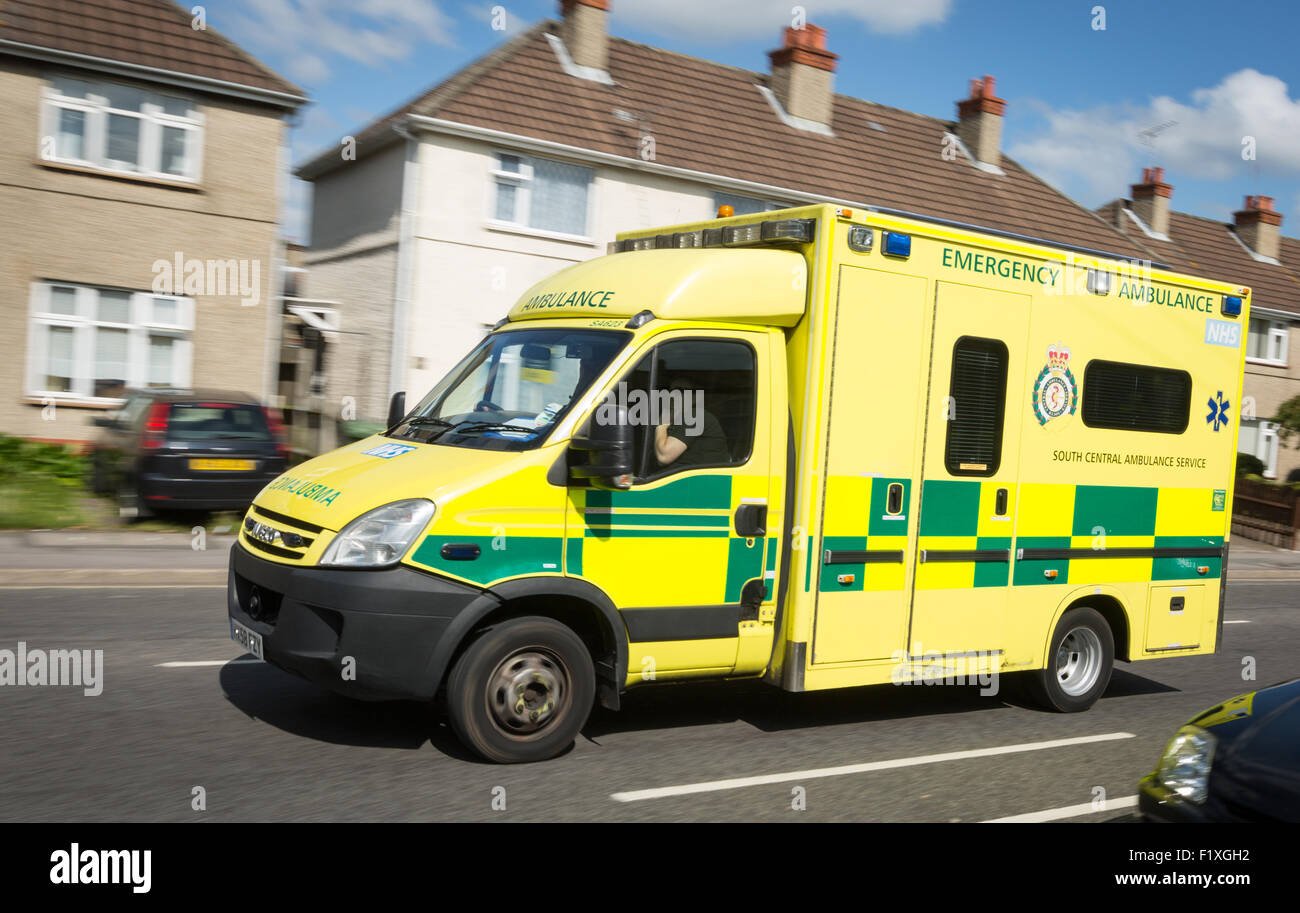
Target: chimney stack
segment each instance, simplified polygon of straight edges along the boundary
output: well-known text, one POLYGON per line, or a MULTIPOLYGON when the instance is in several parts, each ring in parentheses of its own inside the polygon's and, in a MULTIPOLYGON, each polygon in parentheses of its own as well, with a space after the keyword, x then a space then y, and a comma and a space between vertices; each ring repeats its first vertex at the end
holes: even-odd
POLYGON ((784 31, 784 43, 782 47, 769 53, 771 64, 770 88, 786 112, 791 116, 829 127, 832 119, 833 99, 833 81, 837 55, 826 50, 826 29, 808 23, 801 29, 787 27, 784 31))
POLYGON ((1280 249, 1280 226, 1284 216, 1274 210, 1272 196, 1246 196, 1244 209, 1234 213, 1234 224, 1236 232, 1241 241, 1257 254, 1275 260, 1279 259, 1280 249))
POLYGON ((1169 232, 1169 203, 1173 190, 1173 186, 1163 181, 1163 167, 1144 167, 1141 182, 1130 186, 1133 212, 1155 233, 1168 236, 1169 232))
POLYGON ((1006 101, 994 95, 995 79, 987 75, 980 79, 971 79, 970 97, 957 102, 959 119, 957 129, 957 135, 978 162, 1000 167, 1001 152, 1000 147, 1003 114, 1006 106, 1006 101))
POLYGON ((609 0, 559 0, 562 19, 560 36, 571 58, 576 65, 602 71, 608 71, 608 21, 609 0))

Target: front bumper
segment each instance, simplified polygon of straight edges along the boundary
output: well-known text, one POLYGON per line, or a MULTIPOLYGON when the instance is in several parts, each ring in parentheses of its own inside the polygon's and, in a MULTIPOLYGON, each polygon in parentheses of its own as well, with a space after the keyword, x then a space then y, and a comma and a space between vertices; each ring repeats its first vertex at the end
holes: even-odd
POLYGON ((275 478, 275 474, 250 478, 246 476, 233 478, 202 478, 174 477, 157 474, 141 474, 139 481, 139 493, 150 506, 164 509, 169 508, 203 510, 241 510, 247 508, 266 484, 275 478))
POLYGON ((433 698, 440 677, 432 662, 437 645, 455 617, 484 594, 481 590, 405 567, 369 571, 290 566, 262 560, 237 543, 232 546, 228 578, 228 616, 262 636, 264 659, 280 668, 347 696, 368 700, 433 698))

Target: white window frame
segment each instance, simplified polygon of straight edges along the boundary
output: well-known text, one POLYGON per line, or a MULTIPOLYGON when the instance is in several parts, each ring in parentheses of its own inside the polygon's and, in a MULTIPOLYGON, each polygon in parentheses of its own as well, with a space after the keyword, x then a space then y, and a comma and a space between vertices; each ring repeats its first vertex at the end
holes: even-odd
POLYGON ((1280 352, 1280 358, 1253 356, 1249 354, 1250 336, 1250 326, 1247 327, 1247 347, 1246 362, 1257 364, 1286 367, 1288 363, 1289 336, 1290 326, 1288 322, 1261 316, 1257 317, 1251 316, 1250 324, 1260 323, 1264 325, 1265 332, 1263 336, 1266 353, 1280 352))
POLYGON ((532 184, 535 179, 533 162, 540 161, 540 157, 509 149, 497 149, 492 152, 494 164, 490 170, 491 186, 488 203, 487 224, 490 229, 565 241, 592 244, 592 225, 595 212, 596 170, 589 165, 558 159, 546 159, 546 161, 585 169, 588 174, 584 231, 576 234, 534 227, 531 223, 532 184), (498 189, 503 185, 515 186, 516 190, 514 218, 509 221, 497 217, 498 189), (503 170, 501 160, 504 155, 519 159, 520 167, 518 172, 503 170))
POLYGON ((113 406, 123 403, 125 398, 96 396, 94 390, 96 368, 95 333, 98 327, 127 330, 126 374, 126 389, 140 389, 149 387, 150 337, 159 336, 173 338, 171 386, 186 387, 191 385, 193 354, 194 301, 185 297, 51 280, 34 282, 31 288, 26 383, 27 396, 34 399, 113 406), (46 390, 44 381, 47 375, 49 327, 66 327, 74 330, 74 374, 71 391, 46 390), (96 312, 99 291, 129 291, 129 323, 99 320, 96 312), (55 313, 51 308, 52 290, 57 287, 74 289, 75 313, 71 315, 55 313), (152 303, 155 298, 177 302, 175 322, 166 323, 153 320, 152 303))
POLYGON ((44 81, 38 156, 44 161, 75 166, 111 174, 182 183, 197 184, 201 181, 204 138, 204 115, 192 97, 172 92, 158 92, 124 82, 96 80, 73 74, 53 73, 44 81), (108 159, 108 124, 110 115, 126 116, 140 120, 137 168, 108 159), (82 158, 60 156, 57 141, 60 113, 64 110, 80 111, 86 116, 82 158), (163 135, 166 127, 181 129, 187 133, 185 159, 187 170, 183 175, 162 171, 163 135), (140 111, 130 111, 109 107, 109 86, 126 88, 144 93, 140 111), (86 98, 61 95, 56 86, 56 78, 74 79, 87 85, 86 98), (185 116, 166 113, 163 102, 166 97, 181 99, 189 105, 189 114, 185 116))

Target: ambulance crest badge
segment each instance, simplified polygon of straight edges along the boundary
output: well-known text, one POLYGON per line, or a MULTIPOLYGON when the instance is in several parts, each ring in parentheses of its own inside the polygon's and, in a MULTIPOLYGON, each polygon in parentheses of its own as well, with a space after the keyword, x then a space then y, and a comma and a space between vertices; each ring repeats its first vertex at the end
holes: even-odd
POLYGON ((1040 425, 1046 425, 1049 420, 1066 415, 1074 415, 1078 405, 1078 384, 1069 367, 1070 349, 1060 343, 1047 347, 1048 361, 1038 376, 1033 387, 1032 404, 1040 425))

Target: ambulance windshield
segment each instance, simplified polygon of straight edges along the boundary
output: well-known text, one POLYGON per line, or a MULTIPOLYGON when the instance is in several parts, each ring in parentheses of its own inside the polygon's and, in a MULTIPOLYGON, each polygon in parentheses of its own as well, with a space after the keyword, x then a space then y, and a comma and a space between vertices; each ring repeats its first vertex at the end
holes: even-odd
POLYGON ((538 446, 633 335, 625 331, 559 329, 503 330, 488 336, 453 370, 388 434, 393 437, 445 445, 495 450, 523 450, 538 446))

